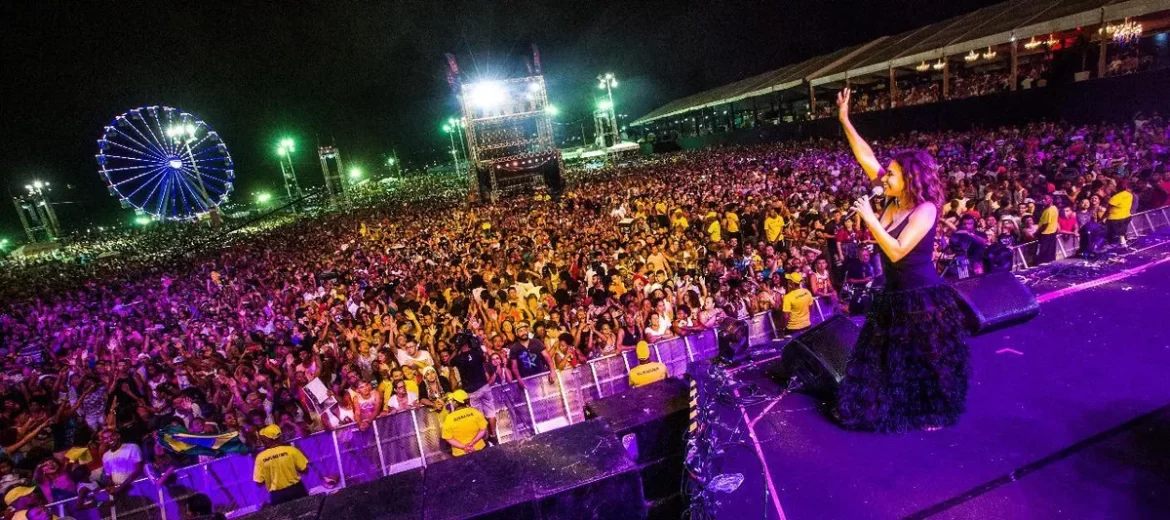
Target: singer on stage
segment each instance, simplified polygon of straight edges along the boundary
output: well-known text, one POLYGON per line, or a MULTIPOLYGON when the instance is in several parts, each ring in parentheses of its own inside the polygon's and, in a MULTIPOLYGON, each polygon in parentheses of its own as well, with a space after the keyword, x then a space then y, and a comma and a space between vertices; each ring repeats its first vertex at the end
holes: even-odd
POLYGON ((871 232, 880 249, 885 276, 885 287, 875 295, 863 328, 849 360, 833 416, 846 428, 884 432, 902 432, 913 429, 932 430, 955 424, 964 409, 969 373, 969 352, 965 342, 965 331, 955 292, 938 276, 932 257, 939 211, 945 198, 934 158, 927 151, 906 151, 895 153, 889 165, 883 169, 870 146, 863 140, 849 120, 849 88, 838 94, 839 117, 854 155, 871 181, 881 182, 887 202, 878 214, 867 196, 858 200, 852 208, 871 232))

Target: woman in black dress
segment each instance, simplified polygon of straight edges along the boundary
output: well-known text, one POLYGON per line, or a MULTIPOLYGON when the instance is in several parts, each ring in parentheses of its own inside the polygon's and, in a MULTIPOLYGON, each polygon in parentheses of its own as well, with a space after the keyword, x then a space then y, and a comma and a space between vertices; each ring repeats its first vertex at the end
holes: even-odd
POLYGON ((924 150, 896 153, 887 167, 882 168, 869 145, 860 137, 848 118, 850 90, 846 88, 838 97, 839 115, 854 155, 871 181, 880 182, 889 203, 878 215, 867 197, 857 201, 853 208, 871 232, 880 249, 886 281, 883 290, 874 297, 863 328, 849 360, 835 408, 835 417, 845 428, 886 432, 902 432, 913 429, 932 430, 955 424, 964 410, 969 372, 969 353, 965 341, 965 332, 955 293, 937 274, 932 254, 943 193, 934 158, 924 150))

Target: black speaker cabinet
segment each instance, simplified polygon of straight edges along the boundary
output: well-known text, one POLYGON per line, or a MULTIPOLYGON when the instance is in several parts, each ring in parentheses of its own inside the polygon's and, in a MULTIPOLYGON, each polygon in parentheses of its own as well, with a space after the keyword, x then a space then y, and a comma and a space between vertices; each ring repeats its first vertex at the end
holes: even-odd
POLYGON ((840 381, 844 378, 847 361, 860 332, 860 328, 848 318, 838 314, 793 338, 783 349, 779 373, 780 383, 786 385, 791 376, 796 376, 802 392, 824 398, 832 398, 836 393, 840 381))
POLYGON ((968 329, 974 336, 1001 329, 1028 321, 1038 315, 1040 310, 1038 301, 1029 289, 1023 286, 1012 272, 996 272, 957 281, 951 285, 958 294, 966 317, 968 329))

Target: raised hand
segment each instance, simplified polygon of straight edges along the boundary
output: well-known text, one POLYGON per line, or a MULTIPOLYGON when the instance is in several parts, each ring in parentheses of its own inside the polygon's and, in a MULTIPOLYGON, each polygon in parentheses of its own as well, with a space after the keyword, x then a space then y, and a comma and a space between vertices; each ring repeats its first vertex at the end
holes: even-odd
POLYGON ((836 102, 839 112, 839 118, 843 119, 848 118, 849 105, 851 94, 851 89, 846 88, 837 94, 836 102))

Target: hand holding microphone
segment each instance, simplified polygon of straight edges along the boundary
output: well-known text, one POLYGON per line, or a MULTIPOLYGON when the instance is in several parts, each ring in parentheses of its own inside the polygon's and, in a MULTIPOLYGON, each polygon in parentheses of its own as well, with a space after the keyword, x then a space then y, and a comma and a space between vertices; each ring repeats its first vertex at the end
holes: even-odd
POLYGON ((884 193, 884 189, 880 186, 873 186, 870 196, 863 196, 854 202, 846 216, 846 220, 850 219, 856 214, 860 213, 863 219, 868 216, 875 216, 872 205, 869 200, 874 197, 881 197, 884 193))

